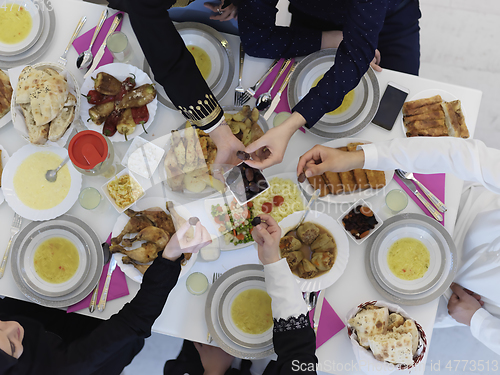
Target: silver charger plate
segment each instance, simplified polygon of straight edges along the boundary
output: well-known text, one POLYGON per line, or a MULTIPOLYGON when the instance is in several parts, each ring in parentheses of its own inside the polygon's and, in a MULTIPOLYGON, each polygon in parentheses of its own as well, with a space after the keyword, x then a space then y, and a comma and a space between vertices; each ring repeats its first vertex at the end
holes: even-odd
POLYGON ((40 0, 39 5, 41 9, 43 18, 44 25, 42 33, 35 43, 27 50, 14 56, 3 56, 0 60, 0 68, 10 68, 25 64, 29 64, 38 59, 47 51, 54 35, 55 27, 56 23, 54 10, 52 9, 52 5, 48 0, 46 4, 44 1, 40 0))
MULTIPOLYGON (((370 122, 377 111, 380 99, 380 91, 377 78, 373 71, 370 67, 367 72, 361 79, 359 84, 354 88, 355 94, 354 100, 350 107, 342 114, 335 115, 325 114, 309 131, 321 137, 330 139, 347 137, 352 136, 365 128, 370 122)), ((337 49, 333 48, 319 51, 309 55, 302 60, 297 66, 290 80, 287 92, 288 99, 291 109, 308 93, 314 81, 320 76, 328 71, 333 65, 337 49)))
POLYGON ((93 230, 88 225, 78 218, 68 215, 63 215, 55 219, 42 222, 33 222, 26 226, 18 235, 15 239, 12 245, 11 264, 11 268, 15 282, 21 292, 31 301, 43 306, 58 308, 70 306, 80 301, 89 295, 99 280, 101 275, 104 264, 104 258, 103 253, 99 239, 93 230), (33 236, 40 230, 47 226, 52 226, 55 225, 74 229, 84 240, 88 246, 90 251, 89 262, 89 271, 87 276, 75 290, 64 296, 52 297, 43 296, 35 291, 26 284, 21 276, 22 273, 21 268, 22 264, 21 251, 26 241, 30 241, 33 236))
POLYGON ((393 302, 408 305, 420 305, 431 301, 437 298, 445 292, 451 284, 455 276, 458 269, 458 254, 452 238, 443 226, 439 223, 425 215, 414 213, 406 213, 393 216, 386 220, 380 228, 368 242, 367 251, 365 255, 365 268, 368 276, 372 284, 384 297, 393 302), (404 290, 400 288, 396 288, 386 281, 380 271, 380 267, 377 263, 377 255, 384 240, 390 233, 405 227, 417 228, 426 232, 438 245, 441 258, 437 278, 433 277, 429 282, 427 286, 416 290, 404 290))
MULTIPOLYGON (((204 37, 208 43, 212 44, 218 51, 220 58, 223 63, 222 69, 220 70, 221 74, 217 74, 210 87, 217 100, 221 100, 229 89, 233 80, 235 71, 234 61, 229 42, 217 31, 211 27, 201 23, 191 22, 183 22, 175 25, 176 28, 180 35, 187 33, 191 30, 192 32, 204 37)), ((145 58, 143 69, 151 78, 156 84, 158 100, 170 109, 177 110, 169 98, 162 86, 154 80, 154 75, 150 66, 145 58)))
POLYGON ((224 285, 228 286, 232 284, 232 279, 236 280, 244 277, 251 276, 264 277, 262 265, 252 264, 248 264, 235 267, 229 270, 216 280, 211 287, 207 296, 205 307, 205 317, 209 333, 221 348, 228 353, 236 357, 244 359, 258 359, 268 357, 274 353, 273 344, 268 345, 260 348, 246 348, 232 341, 224 332, 219 323, 219 311, 220 297, 225 290, 224 285))

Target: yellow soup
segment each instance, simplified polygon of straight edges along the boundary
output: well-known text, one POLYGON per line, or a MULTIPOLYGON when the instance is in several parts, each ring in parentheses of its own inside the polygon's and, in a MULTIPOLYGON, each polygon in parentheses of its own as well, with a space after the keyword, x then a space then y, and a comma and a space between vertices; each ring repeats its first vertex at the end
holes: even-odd
POLYGON ((14 176, 14 189, 19 199, 27 206, 33 209, 42 210, 53 208, 61 203, 65 198, 69 191, 71 183, 71 176, 67 165, 60 169, 57 175, 57 180, 54 182, 48 182, 45 177, 47 170, 56 168, 62 162, 62 158, 53 152, 45 152, 37 152, 27 157, 18 168, 14 176))
MULTIPOLYGON (((338 115, 344 112, 352 105, 355 95, 355 94, 354 90, 352 90, 346 94, 341 105, 336 109, 333 111, 326 113, 329 115, 338 115)), ((318 83, 323 77, 323 75, 320 75, 313 83, 312 87, 311 88, 315 87, 318 83)))
POLYGON ((36 250, 34 256, 34 262, 35 272, 44 280, 50 283, 57 284, 64 283, 73 277, 77 270, 79 265, 79 256, 77 248, 72 242, 65 238, 59 237, 54 237, 44 241, 36 250))
POLYGON ((190 52, 193 56, 195 60, 196 64, 204 79, 206 80, 210 74, 212 68, 210 56, 201 48, 197 46, 193 45, 188 45, 187 47, 190 52))
POLYGON ((240 293, 234 300, 231 307, 231 316, 234 323, 241 331, 250 334, 260 334, 267 331, 273 324, 271 305, 271 299, 265 291, 258 289, 249 289, 240 293))
POLYGON ((412 238, 402 238, 393 243, 390 247, 387 256, 388 265, 393 274, 399 278, 405 280, 413 280, 418 279, 424 276, 428 269, 430 264, 430 253, 424 244, 419 240, 412 238))
POLYGON ((0 6, 0 42, 7 44, 15 44, 22 41, 30 34, 32 27, 32 19, 30 13, 22 6, 18 4, 8 3, 0 6))

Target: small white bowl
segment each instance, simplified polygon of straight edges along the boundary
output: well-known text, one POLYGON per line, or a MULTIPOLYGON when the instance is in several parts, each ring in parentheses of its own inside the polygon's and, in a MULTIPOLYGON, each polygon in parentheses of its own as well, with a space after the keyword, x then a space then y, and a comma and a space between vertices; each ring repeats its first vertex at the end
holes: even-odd
POLYGON ((356 244, 360 245, 374 233, 383 223, 382 219, 376 214, 371 205, 362 199, 360 199, 351 206, 339 217, 337 221, 347 234, 348 237, 353 240, 356 244), (374 214, 375 218, 378 222, 372 230, 370 230, 369 234, 365 237, 361 239, 356 239, 350 232, 346 230, 342 220, 352 210, 359 205, 365 206, 371 209, 374 214))
POLYGON ((145 195, 144 187, 140 184, 134 176, 128 169, 124 169, 109 180, 103 185, 102 185, 101 189, 114 208, 116 209, 118 213, 122 213, 123 212, 130 207, 139 200, 145 195), (111 196, 108 190, 108 184, 116 178, 120 178, 121 176, 126 175, 127 173, 130 177, 132 179, 140 186, 142 190, 142 194, 135 200, 127 206, 123 208, 119 207, 111 196))

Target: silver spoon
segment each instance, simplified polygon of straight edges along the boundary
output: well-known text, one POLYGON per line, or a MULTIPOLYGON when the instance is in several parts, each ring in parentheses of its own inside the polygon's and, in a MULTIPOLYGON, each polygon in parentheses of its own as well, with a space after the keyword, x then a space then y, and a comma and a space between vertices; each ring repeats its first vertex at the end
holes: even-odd
POLYGON ((92 63, 93 59, 93 55, 92 54, 91 49, 96 39, 105 20, 107 19, 108 9, 105 9, 102 13, 97 26, 96 26, 89 48, 85 51, 81 53, 78 57, 76 62, 77 68, 81 69, 85 69, 89 67, 92 63))
POLYGON ((283 64, 275 78, 270 88, 267 92, 263 93, 257 98, 256 106, 260 112, 268 108, 272 101, 272 98, 271 93, 279 78, 286 69, 290 63, 292 59, 286 59, 283 64))
POLYGON ((69 160, 69 154, 61 163, 56 169, 52 170, 48 170, 45 175, 45 178, 50 182, 55 182, 57 178, 57 173, 69 160))
POLYGON ((320 193, 320 189, 317 189, 312 195, 307 205, 301 218, 296 226, 288 230, 285 236, 289 234, 291 232, 297 229, 303 222, 306 216, 309 211, 311 204, 319 197, 320 193))

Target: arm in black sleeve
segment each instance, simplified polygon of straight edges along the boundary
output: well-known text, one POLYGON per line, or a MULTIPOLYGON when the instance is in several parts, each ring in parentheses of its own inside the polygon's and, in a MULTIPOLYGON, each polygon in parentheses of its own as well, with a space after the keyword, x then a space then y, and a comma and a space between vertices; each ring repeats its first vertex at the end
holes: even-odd
POLYGON ((196 126, 203 130, 209 130, 221 122, 223 118, 223 111, 198 69, 193 57, 186 47, 169 16, 168 9, 175 1, 169 0, 111 0, 109 5, 128 13, 134 32, 151 67, 156 81, 162 85, 173 104, 182 114, 196 126))

